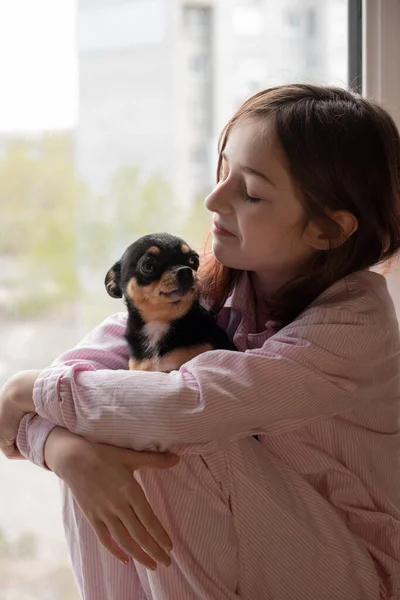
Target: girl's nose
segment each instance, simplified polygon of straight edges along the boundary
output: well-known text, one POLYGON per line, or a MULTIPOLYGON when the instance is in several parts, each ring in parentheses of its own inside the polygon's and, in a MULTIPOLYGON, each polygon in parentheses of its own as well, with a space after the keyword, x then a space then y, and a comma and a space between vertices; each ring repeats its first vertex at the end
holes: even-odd
POLYGON ((205 206, 209 211, 224 214, 229 214, 231 211, 231 205, 230 200, 231 194, 227 185, 227 181, 219 183, 210 194, 206 197, 205 202, 205 206))

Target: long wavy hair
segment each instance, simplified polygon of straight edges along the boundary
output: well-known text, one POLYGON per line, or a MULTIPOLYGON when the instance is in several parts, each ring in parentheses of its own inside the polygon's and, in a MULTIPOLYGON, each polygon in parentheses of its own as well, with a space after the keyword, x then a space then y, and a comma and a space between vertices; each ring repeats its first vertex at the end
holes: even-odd
MULTIPOLYGON (((305 215, 304 227, 312 219, 324 227, 333 241, 339 234, 338 225, 329 216, 330 211, 347 210, 358 219, 358 230, 340 245, 332 243, 330 249, 316 252, 304 272, 278 290, 268 301, 269 317, 283 325, 290 322, 319 295, 336 281, 352 273, 378 264, 391 258, 398 252, 400 244, 400 148, 399 133, 393 120, 383 108, 354 93, 339 88, 297 84, 274 87, 258 93, 245 102, 223 129, 218 146, 217 182, 221 176, 221 157, 232 129, 245 119, 273 120, 278 140, 285 154, 294 183, 298 186, 305 215)), ((218 262, 212 253, 206 253, 201 268, 203 295, 207 304, 215 313, 222 307, 241 273, 218 262)))

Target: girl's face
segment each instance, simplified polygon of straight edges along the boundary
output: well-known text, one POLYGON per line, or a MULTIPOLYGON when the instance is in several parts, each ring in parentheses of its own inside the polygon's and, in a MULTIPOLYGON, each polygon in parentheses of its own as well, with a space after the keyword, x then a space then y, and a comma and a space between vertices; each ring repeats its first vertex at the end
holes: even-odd
POLYGON ((304 210, 299 200, 299 192, 290 176, 283 151, 277 142, 272 122, 261 125, 258 120, 246 120, 236 124, 230 133, 223 154, 221 179, 205 202, 207 208, 214 213, 213 240, 213 251, 217 259, 227 267, 254 272, 265 294, 271 294, 302 271, 304 265, 316 250, 318 231, 309 225, 304 228, 305 218, 304 210))

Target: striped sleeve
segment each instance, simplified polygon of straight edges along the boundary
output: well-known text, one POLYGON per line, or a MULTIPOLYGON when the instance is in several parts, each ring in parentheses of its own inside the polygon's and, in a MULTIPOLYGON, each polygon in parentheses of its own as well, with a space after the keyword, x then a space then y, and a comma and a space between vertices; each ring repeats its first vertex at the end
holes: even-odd
MULTIPOLYGON (((109 317, 81 341, 77 346, 59 356, 45 372, 51 373, 53 369, 57 371, 60 365, 71 367, 82 363, 97 370, 106 369, 126 369, 128 365, 128 348, 124 338, 124 334, 127 316, 123 313, 117 313, 109 317)), ((33 414, 27 414, 22 419, 19 428, 16 442, 19 450, 23 456, 38 466, 46 468, 44 457, 44 449, 47 438, 56 425, 49 420, 33 414)))
POLYGON ((99 371, 88 361, 70 366, 64 364, 44 372, 35 385, 34 400, 38 413, 52 421, 92 440, 142 450, 151 446, 163 451, 183 444, 187 452, 204 452, 225 442, 258 433, 267 435, 285 432, 357 407, 361 403, 370 401, 390 387, 399 370, 397 344, 391 344, 391 333, 374 314, 321 307, 307 310, 302 316, 265 342, 262 348, 241 353, 218 350, 202 354, 171 374, 128 371, 99 371))
POLYGON ((50 432, 57 426, 50 421, 32 413, 28 413, 21 420, 17 436, 16 445, 23 456, 38 466, 47 469, 45 461, 44 452, 45 445, 50 432))

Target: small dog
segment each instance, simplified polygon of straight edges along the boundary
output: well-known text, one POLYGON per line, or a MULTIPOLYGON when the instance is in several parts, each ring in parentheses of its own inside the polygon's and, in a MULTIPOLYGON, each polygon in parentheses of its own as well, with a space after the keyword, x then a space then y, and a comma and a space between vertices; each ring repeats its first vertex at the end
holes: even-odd
POLYGON ((217 325, 213 317, 200 303, 197 270, 199 266, 199 256, 184 240, 166 233, 156 233, 142 237, 128 247, 121 259, 110 268, 105 279, 105 286, 109 295, 114 298, 124 298, 128 309, 128 318, 125 336, 130 350, 129 368, 135 370, 168 372, 179 369, 183 364, 203 352, 215 349, 237 350, 224 331, 217 325))

